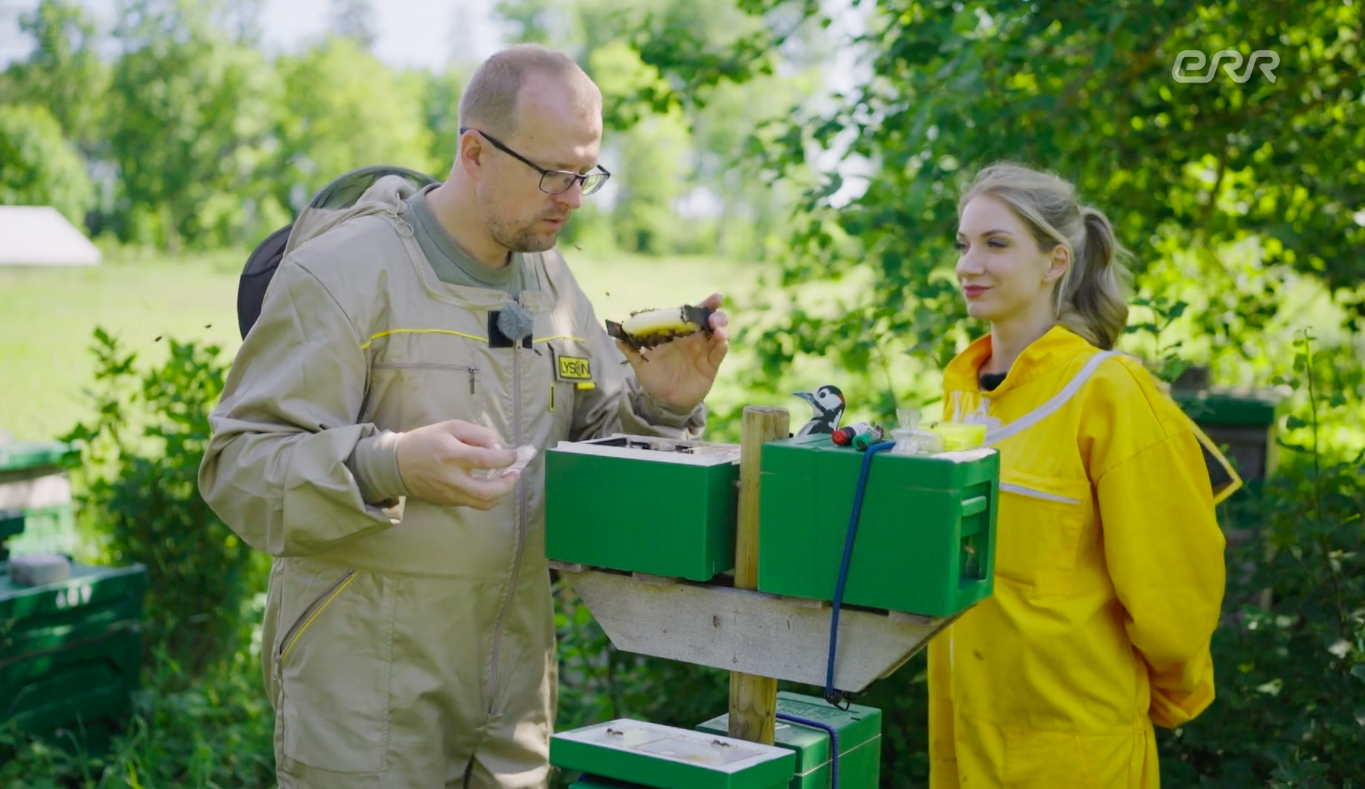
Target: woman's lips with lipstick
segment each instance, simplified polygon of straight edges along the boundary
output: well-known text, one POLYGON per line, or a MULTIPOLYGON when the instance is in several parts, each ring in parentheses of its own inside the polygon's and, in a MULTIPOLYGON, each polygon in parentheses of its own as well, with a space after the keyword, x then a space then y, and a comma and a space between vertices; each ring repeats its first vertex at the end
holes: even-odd
POLYGON ((964 295, 968 298, 977 298, 986 292, 989 288, 985 286, 977 285, 965 285, 963 288, 964 295))

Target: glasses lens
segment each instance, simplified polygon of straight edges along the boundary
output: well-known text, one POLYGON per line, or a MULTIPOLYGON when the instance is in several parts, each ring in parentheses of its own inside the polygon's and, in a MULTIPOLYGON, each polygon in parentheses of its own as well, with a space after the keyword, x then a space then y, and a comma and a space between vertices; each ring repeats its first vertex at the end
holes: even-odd
POLYGON ((584 195, 589 195, 595 193, 604 185, 608 178, 607 174, 603 172, 595 172, 586 176, 583 183, 582 191, 584 195))
POLYGON ((541 189, 546 192, 552 194, 559 194, 567 190, 573 185, 576 180, 575 176, 569 173, 555 172, 551 172, 544 175, 541 182, 541 189))

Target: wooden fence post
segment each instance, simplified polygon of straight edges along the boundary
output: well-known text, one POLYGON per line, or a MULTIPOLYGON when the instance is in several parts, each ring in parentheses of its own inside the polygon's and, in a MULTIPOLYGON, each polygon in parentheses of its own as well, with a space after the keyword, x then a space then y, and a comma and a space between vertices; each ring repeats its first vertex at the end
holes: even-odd
MULTIPOLYGON (((783 408, 750 406, 743 409, 736 548, 735 588, 756 590, 758 570, 759 513, 759 490, 762 445, 767 442, 789 437, 789 412, 783 408)), ((729 737, 770 745, 774 744, 776 713, 777 680, 731 671, 729 699, 729 737)))

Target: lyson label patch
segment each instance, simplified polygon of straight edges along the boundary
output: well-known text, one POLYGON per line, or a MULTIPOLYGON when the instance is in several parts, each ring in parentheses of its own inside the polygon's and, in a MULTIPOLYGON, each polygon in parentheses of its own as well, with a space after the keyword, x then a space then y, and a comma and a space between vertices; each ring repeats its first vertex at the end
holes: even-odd
POLYGON ((572 380, 591 380, 591 374, 589 359, 561 356, 558 359, 558 373, 560 378, 572 380))

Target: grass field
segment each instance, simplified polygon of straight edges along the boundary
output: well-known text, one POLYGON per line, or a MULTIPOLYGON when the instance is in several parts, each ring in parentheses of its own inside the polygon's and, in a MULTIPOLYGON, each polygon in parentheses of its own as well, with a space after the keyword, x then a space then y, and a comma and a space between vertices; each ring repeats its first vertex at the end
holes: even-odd
MULTIPOLYGON (((163 357, 167 339, 218 344, 229 360, 240 343, 235 307, 238 277, 247 252, 226 251, 178 259, 115 253, 99 266, 76 268, 0 268, 0 430, 9 430, 17 440, 44 440, 63 434, 90 413, 82 389, 91 385, 94 358, 90 350, 95 329, 102 326, 127 350, 138 351, 138 370, 163 357)), ((630 310, 699 301, 714 291, 735 296, 741 306, 759 272, 724 260, 701 258, 591 258, 570 253, 570 265, 602 318, 625 316, 630 310)), ((721 403, 739 395, 727 378, 718 382, 715 397, 721 403)), ((726 363, 731 370, 743 361, 740 353, 726 363)))

